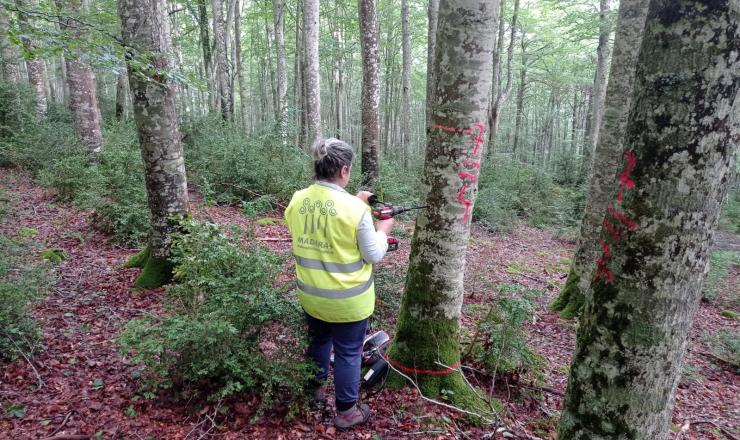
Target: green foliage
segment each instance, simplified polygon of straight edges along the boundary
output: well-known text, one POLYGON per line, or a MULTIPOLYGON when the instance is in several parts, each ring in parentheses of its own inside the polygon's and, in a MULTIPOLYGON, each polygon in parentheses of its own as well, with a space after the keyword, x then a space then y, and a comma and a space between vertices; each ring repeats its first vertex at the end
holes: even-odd
POLYGON ((710 255, 709 268, 709 272, 705 280, 703 288, 703 299, 707 301, 718 303, 719 305, 731 308, 740 309, 740 297, 731 293, 728 295, 723 295, 723 289, 727 286, 724 282, 730 271, 736 267, 740 266, 740 254, 732 251, 715 251, 710 255))
POLYGON ((571 188, 558 185, 545 173, 532 166, 500 156, 492 158, 491 165, 483 167, 480 179, 480 191, 475 204, 474 218, 482 224, 494 230, 510 230, 518 218, 525 219, 531 226, 544 227, 572 228, 578 225, 585 202, 585 194, 580 187, 571 188))
POLYGON ((215 198, 215 202, 231 202, 235 200, 251 200, 263 195, 271 195, 282 200, 288 200, 296 190, 301 189, 311 180, 310 159, 302 150, 293 145, 283 145, 275 133, 260 133, 248 138, 238 126, 226 125, 216 117, 195 121, 183 126, 187 171, 190 180, 207 189, 205 196, 215 198))
POLYGON ((740 333, 736 330, 719 330, 706 338, 706 341, 709 346, 712 353, 718 358, 738 369, 740 369, 740 333))
POLYGON ((48 272, 44 265, 32 260, 29 256, 37 253, 32 251, 33 244, 26 241, 16 241, 0 235, 0 263, 0 360, 11 360, 22 355, 29 356, 40 347, 41 335, 38 327, 31 315, 31 308, 44 294, 49 285, 48 272))
POLYGON ((542 293, 514 285, 501 285, 499 289, 500 294, 495 300, 486 315, 477 322, 475 334, 466 353, 473 361, 492 374, 501 374, 515 372, 531 371, 537 374, 539 369, 544 365, 544 359, 539 355, 533 352, 527 345, 524 324, 533 314, 535 307, 533 300, 542 293))
POLYGON ((65 253, 63 249, 55 248, 47 249, 42 252, 42 258, 47 261, 56 264, 60 263, 68 258, 67 254, 65 253))
POLYGON ((311 374, 311 368, 303 361, 302 352, 296 349, 300 340, 302 316, 297 304, 284 298, 272 284, 281 267, 281 260, 263 248, 241 249, 238 245, 238 234, 230 236, 214 225, 185 221, 181 235, 176 236, 173 248, 176 284, 168 286, 165 316, 149 316, 131 321, 120 339, 121 351, 132 357, 133 361, 144 365, 145 388, 151 392, 161 389, 173 388, 184 396, 193 395, 217 398, 244 391, 259 392, 262 397, 262 409, 271 406, 277 397, 303 395, 304 382, 311 374), (273 350, 265 349, 265 342, 273 344, 273 350))
POLYGON ((720 220, 720 229, 730 232, 740 234, 740 188, 736 188, 728 194, 726 203, 723 208, 720 220))
POLYGON ((247 218, 253 219, 268 212, 272 211, 275 207, 274 203, 275 201, 273 197, 268 195, 263 195, 248 201, 243 201, 241 204, 241 211, 247 218))

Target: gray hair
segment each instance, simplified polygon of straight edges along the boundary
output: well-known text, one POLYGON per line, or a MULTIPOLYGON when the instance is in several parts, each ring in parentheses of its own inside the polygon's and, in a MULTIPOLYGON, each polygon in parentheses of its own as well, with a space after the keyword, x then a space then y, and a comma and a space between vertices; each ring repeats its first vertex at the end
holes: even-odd
POLYGON ((337 177, 344 166, 351 166, 354 156, 353 148, 345 142, 334 138, 328 138, 326 139, 318 139, 313 145, 311 149, 312 157, 314 161, 315 177, 321 179, 331 180, 337 177))

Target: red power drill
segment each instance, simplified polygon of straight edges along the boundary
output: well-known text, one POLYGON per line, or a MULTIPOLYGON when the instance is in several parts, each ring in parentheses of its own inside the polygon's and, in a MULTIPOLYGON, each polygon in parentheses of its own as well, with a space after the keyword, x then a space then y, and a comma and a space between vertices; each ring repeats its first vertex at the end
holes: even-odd
MULTIPOLYGON (((376 195, 373 194, 367 199, 372 208, 371 212, 374 217, 379 220, 387 220, 399 214, 413 210, 427 208, 427 206, 411 207, 407 207, 395 206, 389 203, 379 201, 376 195)), ((388 251, 394 251, 398 249, 398 240, 394 237, 388 236, 388 251)))

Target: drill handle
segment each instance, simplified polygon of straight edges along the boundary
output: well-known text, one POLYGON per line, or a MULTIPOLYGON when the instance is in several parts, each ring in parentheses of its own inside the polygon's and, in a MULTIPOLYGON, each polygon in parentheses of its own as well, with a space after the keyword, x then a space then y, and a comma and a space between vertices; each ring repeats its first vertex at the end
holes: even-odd
POLYGON ((387 237, 388 248, 387 250, 388 252, 397 250, 399 246, 399 242, 397 238, 390 236, 387 237))

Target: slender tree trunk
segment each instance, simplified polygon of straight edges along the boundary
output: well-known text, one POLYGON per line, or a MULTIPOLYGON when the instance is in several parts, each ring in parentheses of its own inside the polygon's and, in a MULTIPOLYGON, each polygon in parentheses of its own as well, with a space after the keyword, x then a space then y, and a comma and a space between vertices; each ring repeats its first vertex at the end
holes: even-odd
POLYGON ((734 153, 740 138, 740 75, 740 8, 734 0, 707 1, 655 0, 650 2, 627 126, 623 170, 616 179, 617 195, 602 213, 605 227, 602 233, 602 253, 578 329, 578 337, 559 429, 559 438, 593 440, 623 438, 662 440, 668 438, 675 392, 678 385, 688 333, 700 302, 703 282, 719 214, 735 161, 734 153))
MULTIPOLYGON (((19 13, 20 29, 23 35, 21 40, 27 52, 31 53, 31 56, 26 59, 26 68, 29 82, 34 92, 36 115, 38 119, 45 119, 48 110, 47 89, 47 72, 45 60, 37 58, 34 53, 36 46, 33 36, 36 31, 34 22, 23 12, 19 13)), ((32 10, 38 8, 38 0, 16 0, 16 3, 20 9, 32 10)))
POLYGON ((434 76, 435 57, 436 45, 436 35, 439 6, 439 0, 428 0, 428 7, 427 11, 428 23, 428 30, 427 39, 428 43, 427 52, 427 71, 426 94, 427 105, 426 106, 426 122, 428 126, 431 116, 431 104, 434 100, 434 88, 436 85, 436 80, 434 76))
POLYGON ((172 216, 188 214, 189 210, 185 168, 176 108, 176 93, 172 83, 161 72, 172 68, 169 22, 165 0, 119 0, 119 13, 121 18, 123 39, 127 44, 127 55, 130 87, 133 98, 133 108, 145 170, 148 199, 152 225, 148 247, 135 262, 145 268, 135 283, 136 287, 149 288, 157 287, 170 280, 172 266, 170 258, 171 236, 179 222, 172 216), (148 61, 153 64, 154 69, 139 69, 148 61))
POLYGON ((597 63, 596 74, 594 84, 594 91, 593 114, 591 141, 591 150, 595 149, 598 142, 599 133, 601 126, 602 117, 604 110, 607 85, 607 76, 609 52, 609 36, 611 32, 611 25, 609 17, 609 0, 600 0, 600 24, 599 41, 597 49, 597 63))
POLYGON ((439 365, 458 366, 460 357, 459 334, 464 288, 465 257, 469 236, 473 205, 477 188, 477 178, 486 143, 487 114, 491 96, 491 63, 493 40, 491 30, 496 27, 494 2, 486 0, 441 0, 436 43, 435 72, 436 84, 431 114, 432 119, 427 129, 427 150, 423 179, 427 209, 419 213, 412 243, 409 269, 394 341, 387 355, 396 368, 416 378, 423 393, 436 396, 446 391, 453 401, 465 400, 471 393, 460 374, 439 365), (428 374, 420 370, 433 370, 438 374, 428 374))
POLYGON ((277 72, 276 119, 279 133, 283 143, 287 142, 287 126, 288 118, 287 95, 287 72, 284 33, 284 0, 273 0, 274 26, 277 67, 277 72))
POLYGON ((124 116, 126 97, 126 90, 128 87, 128 77, 126 72, 120 72, 117 79, 116 91, 116 95, 115 114, 116 120, 122 120, 124 116))
POLYGON ((240 4, 240 0, 235 0, 235 15, 234 34, 235 61, 237 78, 239 85, 239 120, 242 121, 242 129, 246 130, 247 124, 246 118, 247 92, 247 85, 245 80, 242 55, 242 50, 241 11, 242 5, 240 4))
POLYGON ((229 98, 231 94, 230 88, 226 41, 225 26, 223 12, 223 0, 212 0, 213 14, 213 21, 215 48, 215 65, 216 77, 222 120, 229 121, 232 113, 229 98))
POLYGON ((11 15, 4 5, 0 5, 0 55, 2 58, 2 73, 4 81, 13 84, 20 84, 19 56, 16 47, 12 45, 8 38, 10 27, 10 19, 11 15))
MULTIPOLYGON (((493 63, 492 74, 492 95, 491 106, 495 105, 496 100, 499 94, 502 90, 501 69, 501 55, 504 47, 505 25, 505 0, 500 0, 497 14, 498 28, 495 34, 494 51, 492 62, 493 63)), ((489 138, 489 154, 493 152, 495 143, 495 134, 492 125, 494 122, 493 118, 489 118, 489 132, 491 135, 489 138)), ((494 112, 492 107, 489 112, 494 112)))
POLYGON ((403 151, 403 163, 404 169, 408 167, 409 144, 410 142, 409 135, 411 131, 411 101, 410 97, 411 81, 411 39, 409 27, 409 11, 408 0, 402 0, 401 5, 402 31, 402 56, 403 60, 402 65, 402 101, 401 108, 402 114, 401 131, 401 140, 403 151))
POLYGON ((622 162, 622 152, 624 148, 624 136, 634 83, 638 52, 641 44, 648 4, 648 0, 621 0, 611 73, 607 92, 608 104, 606 109, 600 139, 594 154, 589 181, 589 190, 577 248, 566 283, 559 295, 551 304, 551 308, 559 310, 564 318, 572 318, 579 314, 596 268, 595 262, 601 249, 598 239, 601 235, 603 214, 608 204, 615 185, 613 180, 622 162))
POLYGON ((501 114, 501 110, 507 101, 512 89, 512 67, 514 48, 516 37, 516 31, 520 0, 514 0, 514 8, 511 25, 509 46, 507 55, 506 82, 505 88, 498 87, 498 92, 491 106, 488 123, 490 132, 490 140, 493 141, 497 132, 501 114))
POLYGON ((363 73, 361 107, 362 117, 361 163, 362 171, 361 185, 366 188, 374 188, 379 178, 379 150, 380 146, 379 129, 379 112, 380 94, 379 71, 378 42, 378 26, 376 12, 376 0, 359 0, 359 17, 363 66, 363 73))
MULTIPOLYGON (((89 152, 96 155, 100 153, 102 146, 101 117, 96 95, 96 85, 95 76, 90 66, 81 60, 82 50, 78 47, 66 51, 65 56, 67 80, 70 96, 70 108, 74 117, 76 131, 79 139, 89 152)), ((71 39, 79 39, 84 38, 83 31, 79 29, 79 22, 73 17, 79 15, 81 8, 81 0, 56 0, 56 4, 60 12, 60 21, 61 29, 69 34, 71 39)))
POLYGON ((307 128, 307 142, 312 143, 322 135, 321 123, 320 92, 319 49, 319 0, 303 0, 304 4, 304 49, 306 64, 304 74, 305 93, 306 93, 305 107, 307 128))
POLYGON ((527 60, 524 52, 525 48, 523 44, 522 51, 519 84, 517 92, 516 109, 516 115, 514 135, 513 142, 512 155, 515 159, 520 139, 520 132, 524 110, 524 99, 526 87, 527 67, 527 60))
POLYGON ((203 59, 203 68, 204 78, 206 82, 208 91, 208 106, 210 110, 216 110, 218 92, 213 80, 213 70, 211 42, 209 32, 209 23, 207 11, 207 5, 206 0, 197 0, 198 12, 198 16, 199 38, 202 49, 203 59))

